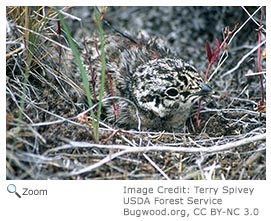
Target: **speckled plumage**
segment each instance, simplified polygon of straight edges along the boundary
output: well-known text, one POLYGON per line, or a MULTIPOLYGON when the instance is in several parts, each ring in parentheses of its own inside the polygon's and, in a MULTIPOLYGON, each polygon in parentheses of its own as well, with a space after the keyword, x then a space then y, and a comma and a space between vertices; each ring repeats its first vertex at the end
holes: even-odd
MULTIPOLYGON (((169 48, 164 41, 159 38, 153 38, 141 33, 133 41, 119 34, 115 34, 105 35, 106 65, 106 71, 105 98, 118 96, 122 98, 109 99, 103 104, 107 121, 126 128, 138 128, 139 120, 142 127, 149 129, 164 130, 181 129, 189 116, 192 105, 202 96, 208 94, 211 90, 202 80, 195 68, 181 59, 173 52, 169 48)), ((99 46, 98 39, 94 37, 84 42, 84 49, 82 52, 82 58, 88 74, 93 100, 97 101, 99 92, 101 67, 100 58, 98 50, 99 46)))

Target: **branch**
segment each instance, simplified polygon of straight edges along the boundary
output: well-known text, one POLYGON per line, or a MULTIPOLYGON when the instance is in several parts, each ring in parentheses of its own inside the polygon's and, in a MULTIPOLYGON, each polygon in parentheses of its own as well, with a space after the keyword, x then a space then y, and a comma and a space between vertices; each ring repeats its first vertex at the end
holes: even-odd
POLYGON ((78 142, 70 141, 70 143, 57 148, 52 149, 46 153, 48 153, 53 151, 57 151, 65 149, 74 148, 94 148, 115 150, 119 149, 122 150, 114 154, 110 154, 99 162, 78 170, 75 170, 68 174, 68 176, 77 175, 88 172, 90 172, 99 167, 111 161, 116 158, 128 153, 144 153, 150 151, 174 152, 191 153, 212 153, 224 151, 241 146, 266 139, 266 134, 260 134, 252 137, 244 138, 240 140, 221 145, 216 145, 209 147, 183 147, 161 146, 156 146, 158 145, 150 146, 140 147, 121 145, 111 145, 95 144, 84 142, 78 142))
POLYGON ((224 77, 230 74, 239 68, 239 67, 246 59, 247 58, 253 53, 260 47, 266 43, 266 40, 263 41, 255 47, 241 58, 235 67, 223 74, 222 77, 224 77))

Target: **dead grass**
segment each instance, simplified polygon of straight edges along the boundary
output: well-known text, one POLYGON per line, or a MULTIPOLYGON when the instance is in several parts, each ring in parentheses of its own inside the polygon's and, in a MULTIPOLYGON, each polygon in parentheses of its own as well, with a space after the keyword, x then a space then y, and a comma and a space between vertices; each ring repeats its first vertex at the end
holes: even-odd
MULTIPOLYGON (((175 7, 147 8, 142 7, 108 8, 105 17, 123 30, 139 31, 143 29, 154 35, 164 36, 183 58, 194 64, 200 70, 204 73, 209 63, 205 51, 205 41, 209 40, 211 47, 216 38, 223 40, 222 30, 227 26, 234 27, 238 22, 238 29, 232 36, 209 74, 209 83, 216 92, 210 101, 202 106, 200 128, 194 129, 197 106, 188 122, 186 132, 179 133, 144 131, 136 131, 114 128, 101 122, 99 129, 100 143, 93 143, 92 125, 89 116, 89 109, 84 99, 84 92, 80 74, 66 56, 71 51, 61 30, 56 11, 49 7, 7 7, 7 16, 8 22, 6 59, 7 63, 6 94, 7 104, 6 108, 7 146, 6 157, 7 179, 197 179, 265 179, 266 173, 265 141, 266 137, 266 115, 264 111, 259 112, 259 103, 262 99, 262 92, 258 76, 262 76, 265 91, 265 57, 261 53, 261 73, 257 70, 258 48, 263 52, 265 47, 265 18, 262 19, 261 39, 258 43, 258 31, 260 24, 261 9, 257 7, 242 8, 238 7, 175 7)), ((80 8, 61 8, 78 45, 82 44, 82 35, 90 35, 96 30, 91 20, 93 9, 88 10, 80 8)))

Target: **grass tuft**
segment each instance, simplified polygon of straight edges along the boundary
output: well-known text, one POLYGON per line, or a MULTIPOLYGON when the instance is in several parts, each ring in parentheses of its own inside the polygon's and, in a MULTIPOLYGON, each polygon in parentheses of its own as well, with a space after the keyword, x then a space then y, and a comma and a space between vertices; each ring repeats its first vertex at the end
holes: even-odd
MULTIPOLYGON (((102 65, 101 72, 101 83, 99 93, 99 98, 97 114, 95 117, 95 115, 93 107, 90 111, 92 120, 93 129, 94 141, 97 142, 99 141, 99 124, 102 108, 102 101, 104 92, 105 72, 105 58, 104 41, 104 37, 100 13, 96 7, 94 7, 95 19, 98 31, 100 43, 101 43, 101 61, 102 65)), ((89 107, 93 106, 93 103, 91 97, 90 86, 88 81, 87 74, 84 67, 80 57, 80 54, 74 42, 70 32, 65 22, 63 15, 59 12, 59 17, 64 30, 66 36, 73 53, 77 65, 78 65, 81 75, 84 88, 86 94, 89 107)))

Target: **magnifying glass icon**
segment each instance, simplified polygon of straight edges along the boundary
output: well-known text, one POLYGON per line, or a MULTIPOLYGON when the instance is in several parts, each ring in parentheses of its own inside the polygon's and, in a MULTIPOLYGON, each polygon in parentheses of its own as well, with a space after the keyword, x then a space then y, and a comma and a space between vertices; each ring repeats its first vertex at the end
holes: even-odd
POLYGON ((7 191, 10 193, 15 193, 20 199, 21 197, 16 191, 16 186, 13 184, 9 184, 7 187, 7 191))

